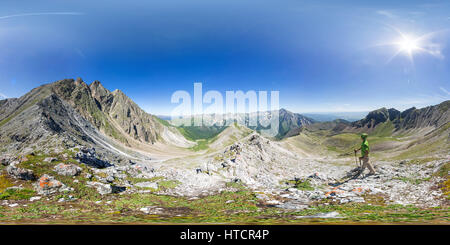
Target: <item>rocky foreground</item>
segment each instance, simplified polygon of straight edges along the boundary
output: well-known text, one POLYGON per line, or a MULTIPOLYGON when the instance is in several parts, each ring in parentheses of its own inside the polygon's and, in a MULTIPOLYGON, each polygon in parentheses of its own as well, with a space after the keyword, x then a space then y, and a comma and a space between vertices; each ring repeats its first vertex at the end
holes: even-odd
MULTIPOLYGON (((323 218, 346 218, 345 214, 335 211, 332 207, 372 206, 377 207, 412 207, 422 210, 434 209, 439 211, 444 221, 448 221, 448 179, 449 163, 448 158, 435 159, 429 158, 418 161, 375 162, 376 175, 358 174, 360 170, 353 165, 339 163, 345 160, 317 159, 300 159, 294 154, 287 151, 283 154, 274 154, 282 150, 279 145, 256 134, 252 134, 241 141, 226 148, 222 153, 212 154, 206 164, 180 168, 160 163, 129 162, 128 164, 116 164, 103 160, 96 152, 94 148, 75 148, 47 154, 33 152, 19 157, 3 155, 1 159, 3 175, 1 179, 2 190, 0 211, 4 221, 10 221, 7 215, 19 211, 27 213, 27 207, 39 203, 40 207, 52 206, 65 207, 76 206, 82 203, 93 203, 95 207, 85 207, 87 213, 96 212, 96 205, 114 206, 131 198, 139 200, 127 207, 133 207, 122 215, 129 217, 140 216, 145 222, 147 215, 157 215, 162 221, 175 217, 195 216, 199 214, 187 204, 172 214, 171 207, 179 203, 204 201, 204 205, 217 203, 205 201, 223 198, 227 195, 228 200, 220 200, 221 205, 232 206, 227 212, 240 213, 235 207, 245 207, 240 201, 248 202, 256 208, 253 212, 245 211, 252 220, 258 217, 273 222, 288 220, 323 218), (146 205, 149 198, 160 200, 154 205, 146 205), (174 203, 161 202, 160 198, 171 199, 174 203), (251 200, 240 200, 242 195, 251 200), (331 212, 318 212, 325 209, 331 212), (269 209, 271 215, 265 214, 269 209)), ((71 222, 70 218, 63 218, 64 222, 71 222)))

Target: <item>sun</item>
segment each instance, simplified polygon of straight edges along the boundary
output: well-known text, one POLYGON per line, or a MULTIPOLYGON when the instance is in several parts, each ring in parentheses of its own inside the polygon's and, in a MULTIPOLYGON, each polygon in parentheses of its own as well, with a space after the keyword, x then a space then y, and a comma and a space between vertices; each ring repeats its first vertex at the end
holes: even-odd
POLYGON ((413 51, 417 51, 421 49, 420 46, 418 39, 416 39, 410 36, 404 35, 403 34, 401 38, 397 43, 400 52, 404 52, 408 54, 410 57, 415 52, 413 51))
POLYGON ((447 30, 443 30, 431 32, 420 35, 415 35, 412 33, 407 33, 403 32, 392 26, 388 26, 398 34, 397 38, 388 43, 383 43, 376 46, 393 46, 396 50, 392 56, 388 59, 387 63, 389 63, 398 56, 402 54, 408 58, 413 65, 414 63, 414 59, 417 54, 427 54, 435 57, 441 59, 445 58, 442 54, 442 46, 440 43, 436 42, 436 38, 441 34, 447 30))
MULTIPOLYGON (((429 49, 429 47, 433 47, 428 40, 434 33, 429 33, 421 36, 417 36, 410 34, 406 34, 395 29, 394 30, 399 34, 397 39, 389 43, 383 44, 396 47, 396 52, 389 58, 388 63, 399 55, 402 54, 407 57, 408 57, 411 62, 414 63, 414 58, 415 54, 422 53, 427 53, 437 57, 441 56, 440 55, 440 51, 438 50, 429 49)), ((436 45, 433 46, 437 47, 436 45)))

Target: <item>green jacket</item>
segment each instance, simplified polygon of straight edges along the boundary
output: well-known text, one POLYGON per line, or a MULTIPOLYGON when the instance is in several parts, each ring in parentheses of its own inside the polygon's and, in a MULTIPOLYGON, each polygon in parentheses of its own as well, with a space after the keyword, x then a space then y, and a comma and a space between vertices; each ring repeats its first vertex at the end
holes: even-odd
POLYGON ((367 140, 364 140, 361 145, 361 156, 363 156, 363 158, 366 154, 367 153, 369 152, 369 145, 367 140))

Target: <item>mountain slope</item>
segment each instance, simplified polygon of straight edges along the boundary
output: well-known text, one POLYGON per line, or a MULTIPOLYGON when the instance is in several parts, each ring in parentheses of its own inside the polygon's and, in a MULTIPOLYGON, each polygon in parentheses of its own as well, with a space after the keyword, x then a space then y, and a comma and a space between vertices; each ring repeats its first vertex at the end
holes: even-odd
POLYGON ((382 126, 387 123, 392 123, 392 132, 404 131, 412 129, 428 128, 426 127, 437 128, 450 121, 450 101, 446 101, 434 106, 430 106, 420 109, 414 107, 401 112, 393 108, 389 109, 383 108, 370 112, 364 119, 352 123, 351 126, 357 130, 363 130, 371 132, 380 126, 382 126))
POLYGON ((109 136, 127 145, 131 145, 129 137, 139 142, 144 143, 154 144, 158 141, 169 144, 179 145, 183 147, 191 144, 180 134, 175 129, 163 124, 154 116, 149 114, 144 111, 120 90, 116 90, 112 92, 103 87, 101 83, 97 81, 88 86, 81 79, 77 79, 74 83, 73 80, 63 80, 54 84, 54 87, 58 94, 68 101, 86 118, 90 121, 100 130, 109 136), (168 130, 171 132, 170 137, 166 138, 168 130))
POLYGON ((22 102, 28 101, 29 96, 34 97, 34 95, 30 94, 17 100, 22 106, 17 107, 17 111, 12 119, 4 123, 0 128, 1 132, 0 139, 1 151, 15 154, 27 154, 36 150, 46 152, 58 151, 60 152, 66 149, 82 146, 95 146, 101 155, 106 154, 107 158, 113 159, 117 162, 121 162, 127 158, 132 158, 134 157, 125 152, 125 150, 98 131, 92 124, 71 107, 68 103, 61 99, 56 94, 52 93, 35 103, 30 105, 22 102))
POLYGON ((327 152, 340 155, 347 155, 351 154, 353 149, 360 143, 360 134, 364 132, 369 134, 369 139, 372 155, 383 158, 390 157, 398 157, 402 158, 415 157, 432 154, 440 155, 450 153, 450 133, 449 129, 450 121, 450 101, 445 101, 440 104, 419 109, 413 108, 401 112, 395 109, 389 109, 383 108, 370 112, 364 119, 351 123, 343 120, 315 123, 290 132, 286 136, 293 136, 288 138, 284 141, 289 145, 298 146, 303 150, 307 150, 316 149, 312 152, 327 152))
POLYGON ((279 112, 280 129, 277 137, 279 138, 283 138, 290 131, 294 129, 299 128, 303 126, 309 125, 315 122, 314 120, 297 113, 293 113, 284 109, 280 109, 279 112))
POLYGON ((106 89, 97 81, 89 86, 80 79, 66 79, 44 85, 34 89, 20 98, 3 100, 0 104, 0 127, 1 131, 0 140, 6 143, 14 139, 22 146, 15 147, 19 149, 34 141, 40 141, 44 142, 46 137, 57 135, 62 139, 74 138, 77 144, 84 144, 102 145, 106 148, 112 148, 110 144, 129 146, 143 144, 151 145, 156 143, 181 147, 187 147, 194 144, 187 140, 172 126, 163 124, 155 117, 143 111, 130 99, 120 91, 111 92, 106 89), (102 140, 94 140, 92 135, 99 136, 102 140), (90 128, 90 132, 84 132, 86 128, 90 128), (104 140, 104 134, 110 138, 104 140), (119 142, 114 143, 112 139, 119 142))

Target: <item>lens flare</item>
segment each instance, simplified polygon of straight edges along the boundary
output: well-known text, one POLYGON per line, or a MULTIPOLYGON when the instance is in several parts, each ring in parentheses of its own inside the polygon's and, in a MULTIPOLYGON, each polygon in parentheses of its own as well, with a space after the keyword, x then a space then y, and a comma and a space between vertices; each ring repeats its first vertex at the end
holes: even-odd
POLYGON ((420 45, 417 39, 415 39, 409 36, 403 36, 401 40, 398 41, 398 45, 400 49, 401 52, 406 52, 410 57, 413 53, 413 52, 418 50, 422 48, 418 45, 420 45))
POLYGON ((408 57, 412 64, 414 61, 414 55, 420 53, 431 55, 437 58, 443 59, 441 51, 441 45, 432 41, 433 37, 437 34, 448 30, 444 30, 433 32, 418 36, 411 34, 406 34, 393 27, 390 27, 397 32, 398 36, 397 40, 387 43, 381 45, 384 46, 393 46, 398 48, 391 58, 386 62, 388 63, 398 56, 403 54, 408 57))

